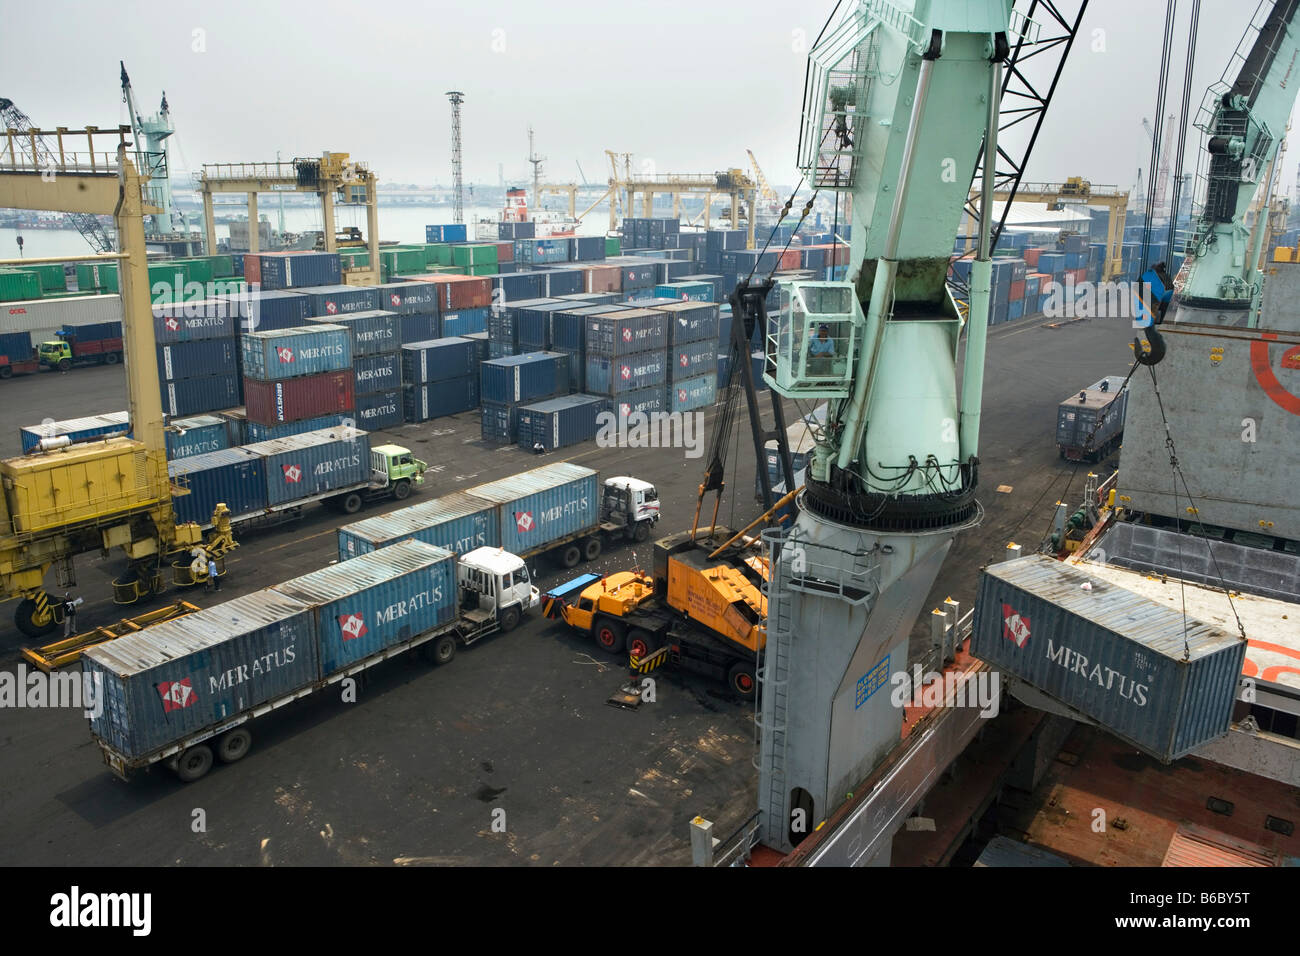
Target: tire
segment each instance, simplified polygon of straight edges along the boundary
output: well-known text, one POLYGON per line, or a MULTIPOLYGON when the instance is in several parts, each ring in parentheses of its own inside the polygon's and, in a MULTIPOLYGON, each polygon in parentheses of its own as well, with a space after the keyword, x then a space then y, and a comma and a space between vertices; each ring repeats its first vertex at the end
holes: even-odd
POLYGON ((594 628, 594 635, 596 643, 601 649, 613 654, 619 654, 625 649, 626 641, 624 628, 621 623, 605 618, 600 618, 594 628))
POLYGON ((510 607, 501 612, 500 624, 502 632, 510 632, 520 623, 521 615, 520 611, 518 607, 510 607))
POLYGON ((435 639, 428 645, 428 655, 431 662, 436 666, 442 666, 448 663, 454 658, 457 648, 455 637, 448 634, 435 639))
POLYGON ((401 501, 409 497, 411 493, 411 484, 409 480, 403 479, 395 483, 392 493, 395 499, 401 501))
POLYGON ((211 748, 205 744, 198 744, 188 749, 179 757, 176 767, 176 774, 183 783, 192 783, 203 777, 212 767, 214 760, 211 748))
POLYGON ((13 373, 10 365, 0 366, 0 379, 7 379, 11 377, 13 373))
POLYGON ((736 661, 729 670, 727 681, 730 689, 744 700, 753 700, 757 687, 753 664, 745 661, 736 661))
POLYGON ((639 543, 645 542, 650 537, 650 527, 649 522, 643 521, 637 524, 633 534, 634 540, 639 543))
POLYGON ((580 562, 582 553, 577 544, 569 544, 560 551, 558 559, 562 567, 566 569, 571 569, 577 566, 580 562))
POLYGON ((584 540, 583 545, 583 559, 589 562, 597 560, 602 552, 603 545, 601 539, 595 535, 584 540))
POLYGON ((65 372, 71 369, 72 365, 71 361, 66 358, 60 360, 57 364, 58 369, 62 372, 65 372))
POLYGON ((243 758, 251 747, 252 743, 251 731, 243 727, 238 727, 227 732, 218 739, 216 755, 222 763, 233 763, 243 758))
POLYGON ((55 630, 58 624, 51 613, 46 621, 42 623, 36 621, 37 607, 36 602, 30 598, 20 601, 14 612, 14 618, 15 626, 25 635, 31 638, 38 638, 48 634, 55 630))
POLYGON ((356 492, 352 492, 343 496, 340 500, 339 506, 342 512, 349 515, 355 514, 361 510, 364 502, 361 495, 356 492))
POLYGON ((641 628, 634 628, 629 631, 626 641, 626 645, 629 655, 641 658, 658 649, 659 643, 653 634, 641 628))
POLYGON ((105 355, 104 360, 105 364, 110 365, 114 365, 118 364, 120 357, 118 353, 109 352, 105 355))

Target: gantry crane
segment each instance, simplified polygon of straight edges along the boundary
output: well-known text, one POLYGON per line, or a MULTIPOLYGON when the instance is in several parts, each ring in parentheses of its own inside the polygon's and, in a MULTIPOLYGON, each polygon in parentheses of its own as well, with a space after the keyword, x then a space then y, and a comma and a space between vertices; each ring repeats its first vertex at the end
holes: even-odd
POLYGON ((318 194, 321 201, 326 252, 337 252, 334 204, 365 205, 367 214, 367 247, 369 251, 369 266, 345 270, 344 281, 352 285, 374 285, 379 283, 377 178, 364 164, 351 162, 347 153, 324 152, 320 157, 296 158, 289 162, 204 164, 199 182, 203 200, 207 247, 210 254, 216 250, 215 222, 213 216, 213 194, 218 193, 243 193, 247 195, 250 253, 258 253, 257 193, 288 190, 318 194))
POLYGON ((728 218, 732 229, 740 228, 743 200, 748 233, 747 248, 754 248, 755 219, 754 210, 758 184, 737 167, 711 174, 666 174, 634 175, 631 171, 631 154, 605 150, 611 164, 610 194, 610 231, 617 229, 617 211, 615 199, 625 193, 627 205, 625 215, 635 210, 635 197, 641 196, 642 217, 652 217, 654 195, 667 194, 673 198, 673 217, 680 217, 680 200, 682 195, 693 194, 705 196, 704 214, 707 220, 714 196, 729 196, 731 204, 728 218), (618 158, 623 158, 623 172, 619 171, 618 158))
MULTIPOLYGON (((11 169, 33 165, 52 172, 62 164, 65 156, 64 135, 81 135, 60 127, 50 133, 42 133, 34 128, 29 117, 18 108, 11 99, 0 97, 0 118, 3 122, 7 133, 4 150, 0 154, 0 165, 11 169), (46 141, 46 136, 52 137, 52 141, 46 141)), ((100 220, 93 214, 71 211, 66 217, 97 253, 109 253, 113 251, 113 243, 100 220)), ((76 149, 80 144, 69 141, 66 145, 67 150, 76 149)), ((87 127, 86 134, 90 135, 98 131, 98 127, 87 127)), ((93 148, 89 154, 93 159, 93 148)))
POLYGON ((144 217, 161 211, 147 202, 146 179, 134 163, 138 144, 131 144, 129 126, 111 130, 28 130, 26 134, 32 144, 53 136, 60 146, 55 156, 33 149, 22 156, 10 136, 8 162, 0 166, 0 207, 60 211, 84 216, 113 215, 122 250, 119 254, 71 257, 73 261, 106 258, 119 263, 130 421, 134 438, 110 437, 75 444, 66 437, 43 440, 34 453, 0 462, 0 599, 21 598, 14 622, 29 637, 47 633, 63 620, 62 603, 49 600, 44 576, 54 567, 59 587, 75 585, 74 556, 121 548, 127 559, 127 572, 113 582, 115 603, 131 603, 164 588, 164 570, 170 561, 175 584, 195 584, 192 562, 210 555, 218 558, 235 546, 224 505, 218 505, 211 537, 206 542, 197 523, 177 524, 171 496, 186 493, 169 482, 148 273, 144 217), (72 144, 86 144, 86 151, 70 151, 72 144), (111 139, 112 151, 103 149, 104 137, 111 139))

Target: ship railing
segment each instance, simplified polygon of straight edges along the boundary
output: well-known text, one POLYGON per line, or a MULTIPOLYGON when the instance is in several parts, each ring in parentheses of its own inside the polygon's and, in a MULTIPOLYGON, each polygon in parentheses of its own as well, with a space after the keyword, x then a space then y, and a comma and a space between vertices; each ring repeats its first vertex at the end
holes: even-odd
POLYGON ((759 813, 756 811, 726 838, 720 841, 713 849, 712 866, 720 867, 745 866, 750 858, 753 847, 757 844, 758 836, 760 830, 759 813))
POLYGON ((931 637, 929 649, 913 664, 920 666, 923 674, 942 672, 945 667, 955 662, 956 649, 971 635, 973 628, 973 608, 962 614, 960 603, 950 598, 945 601, 944 607, 935 609, 931 612, 931 637))

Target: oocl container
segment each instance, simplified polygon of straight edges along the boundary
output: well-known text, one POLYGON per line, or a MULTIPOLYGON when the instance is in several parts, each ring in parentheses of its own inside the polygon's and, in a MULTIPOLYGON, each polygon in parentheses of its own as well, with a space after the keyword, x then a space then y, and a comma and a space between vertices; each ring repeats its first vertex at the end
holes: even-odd
POLYGON ((404 541, 384 550, 383 554, 369 554, 304 575, 275 586, 273 590, 312 607, 315 615, 322 675, 329 675, 371 655, 403 643, 449 623, 457 613, 456 559, 452 552, 417 541, 404 541))
POLYGON ((275 425, 342 412, 350 412, 355 408, 354 374, 350 368, 344 371, 332 372, 270 382, 246 378, 244 382, 244 399, 249 421, 267 425, 275 425))
POLYGON ((315 681, 320 675, 313 615, 307 604, 268 588, 151 627, 146 631, 102 644, 82 653, 84 672, 102 683, 103 709, 90 719, 92 733, 129 758, 141 758, 183 737, 230 718, 315 681))
POLYGON ((477 376, 476 343, 461 337, 447 337, 407 344, 401 348, 403 382, 408 385, 417 385, 451 379, 463 378, 470 375, 477 376))
POLYGON ((370 473, 369 439, 366 433, 357 429, 343 426, 243 446, 244 450, 263 459, 267 502, 272 506, 323 493, 368 480, 370 473))
POLYGON ((173 495, 173 509, 179 522, 194 522, 203 527, 210 525, 214 509, 220 503, 224 503, 233 518, 261 512, 267 507, 264 460, 241 447, 224 449, 170 461, 167 469, 173 485, 189 493, 173 495))
MULTIPOLYGON (((400 345, 400 331, 399 316, 394 313, 376 310, 341 315, 333 322, 351 332, 352 351, 353 357, 372 355, 395 351, 400 345)), ((327 320, 308 320, 313 323, 322 322, 327 320)))
POLYGON ((241 337, 243 372, 247 378, 262 381, 272 381, 350 368, 352 361, 351 335, 343 326, 331 324, 317 324, 304 327, 246 334, 241 337))
POLYGON ((560 539, 595 528, 598 524, 599 502, 596 471, 563 461, 469 489, 466 494, 489 503, 495 507, 501 547, 510 552, 524 556, 544 550, 560 539))
POLYGON ((974 612, 971 653, 1090 718, 1115 735, 1165 762, 1172 761, 1227 732, 1246 649, 1246 641, 1220 628, 1184 616, 1180 612, 1046 556, 1034 555, 988 566, 982 573, 974 612))
POLYGON ((490 360, 480 364, 480 395, 485 402, 515 403, 551 397, 568 390, 568 359, 564 354, 553 352, 536 352, 490 360))
POLYGON ((345 562, 357 556, 388 548, 404 540, 412 539, 456 553, 462 553, 484 546, 499 546, 499 534, 495 525, 496 511, 492 504, 461 492, 447 495, 388 513, 342 526, 337 533, 339 560, 345 562))

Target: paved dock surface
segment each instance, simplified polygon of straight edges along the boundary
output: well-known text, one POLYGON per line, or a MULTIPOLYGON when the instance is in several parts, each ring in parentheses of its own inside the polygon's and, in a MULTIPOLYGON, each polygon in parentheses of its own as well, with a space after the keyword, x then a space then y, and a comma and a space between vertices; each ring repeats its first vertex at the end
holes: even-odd
MULTIPOLYGON (((78 711, 0 709, 0 864, 273 865, 313 864, 670 865, 690 862, 688 821, 698 813, 712 819, 719 838, 740 826, 756 804, 753 705, 734 700, 720 685, 693 675, 658 673, 655 702, 629 712, 605 704, 625 674, 614 659, 536 614, 513 632, 462 649, 445 668, 398 658, 373 669, 354 703, 344 703, 335 687, 253 723, 254 746, 246 758, 186 787, 158 767, 123 784, 108 773, 78 711)), ((951 595, 970 607, 980 563, 1000 558, 1010 537, 1032 550, 1043 537, 1058 496, 1077 503, 1089 466, 1059 462, 1053 439, 1056 405, 1073 390, 1129 368, 1133 330, 1122 320, 1081 322, 1050 330, 1039 319, 990 329, 981 445, 982 527, 960 536, 931 594, 932 605, 951 595)), ((413 503, 561 459, 653 481, 660 490, 664 534, 689 526, 704 462, 679 450, 598 448, 594 443, 543 456, 481 443, 476 412, 386 432, 382 437, 408 446, 435 468, 413 503)), ((127 404, 120 366, 16 378, 0 383, 0 455, 18 454, 18 426, 122 409, 127 404)), ((324 566, 335 558, 335 528, 350 519, 313 505, 296 524, 241 536, 220 597, 232 597, 324 566)), ((112 605, 108 582, 124 568, 120 558, 89 555, 77 559, 81 627, 111 622, 131 612, 112 605)), ((742 420, 719 519, 737 527, 757 516, 750 435, 742 420)), ((610 550, 585 571, 651 566, 652 544, 610 550)), ((12 602, 0 612, 0 667, 13 671, 23 639, 11 623, 12 602)), ((542 562, 533 564, 542 590, 573 575, 542 562)), ((184 595, 203 607, 217 599, 200 591, 184 595)), ((366 516, 401 507, 385 501, 368 507, 366 516)), ((913 646, 925 644, 923 620, 913 646)))

